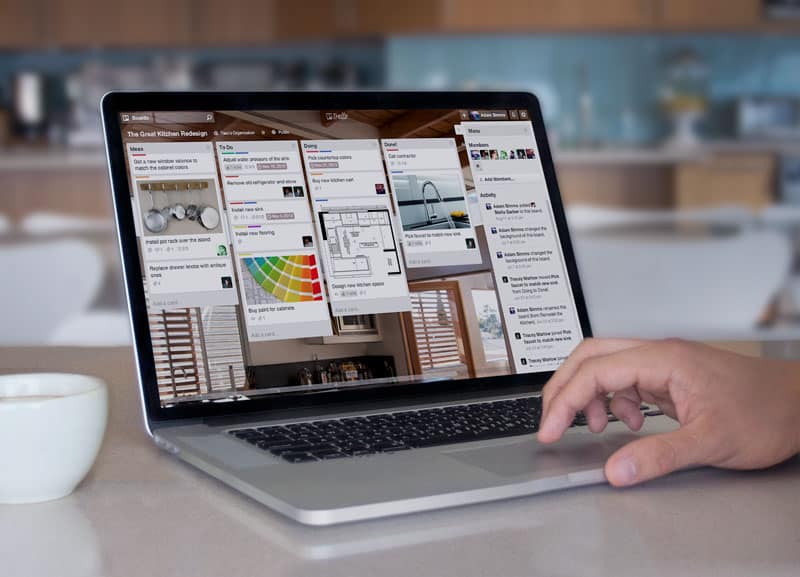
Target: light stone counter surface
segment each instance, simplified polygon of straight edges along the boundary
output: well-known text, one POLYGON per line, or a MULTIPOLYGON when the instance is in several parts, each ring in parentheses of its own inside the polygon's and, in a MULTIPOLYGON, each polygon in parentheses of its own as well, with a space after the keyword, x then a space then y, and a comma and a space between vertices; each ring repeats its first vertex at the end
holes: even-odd
POLYGON ((670 576, 800 576, 800 458, 766 472, 743 473, 701 470, 681 474, 634 489, 620 490, 598 486, 515 500, 337 527, 311 528, 292 523, 155 448, 143 431, 130 349, 41 349, 0 349, 0 372, 59 370, 96 374, 108 380, 111 390, 111 419, 103 448, 94 469, 74 494, 62 500, 38 505, 0 506, 0 574, 10 577, 33 575, 72 576, 255 576, 259 575, 336 576, 452 575, 457 576, 670 576))

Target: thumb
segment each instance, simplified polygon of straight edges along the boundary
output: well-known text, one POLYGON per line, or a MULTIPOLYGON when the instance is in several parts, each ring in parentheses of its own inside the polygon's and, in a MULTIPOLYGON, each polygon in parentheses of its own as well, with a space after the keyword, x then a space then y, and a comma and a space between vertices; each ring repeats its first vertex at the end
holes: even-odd
POLYGON ((626 486, 640 483, 672 472, 700 462, 702 446, 689 428, 685 427, 668 433, 643 437, 626 445, 613 454, 608 460, 605 466, 605 474, 609 482, 615 486, 626 486))

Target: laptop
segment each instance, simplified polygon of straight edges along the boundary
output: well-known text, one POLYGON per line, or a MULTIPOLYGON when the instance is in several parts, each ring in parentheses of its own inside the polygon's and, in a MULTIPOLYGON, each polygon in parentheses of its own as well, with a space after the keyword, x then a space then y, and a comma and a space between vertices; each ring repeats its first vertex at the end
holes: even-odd
MULTIPOLYGON (((565 358, 591 331, 539 103, 532 94, 499 92, 111 93, 102 102, 108 160, 146 427, 157 446, 272 509, 304 524, 325 525, 528 495, 603 481, 604 459, 636 435, 614 422, 603 436, 590 435, 580 414, 560 444, 544 447, 534 440, 541 411, 540 389, 565 358)), ((645 405, 645 433, 668 427, 666 418, 645 405)))

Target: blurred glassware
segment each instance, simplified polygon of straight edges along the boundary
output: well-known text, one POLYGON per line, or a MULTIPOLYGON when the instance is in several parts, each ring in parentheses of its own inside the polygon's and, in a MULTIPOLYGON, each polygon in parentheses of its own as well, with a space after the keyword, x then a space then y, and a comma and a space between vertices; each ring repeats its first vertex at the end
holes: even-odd
POLYGON ((666 143, 667 147, 688 148, 698 146, 700 140, 695 130, 697 122, 705 115, 708 105, 708 82, 709 72, 706 63, 694 50, 687 48, 678 51, 668 56, 665 71, 665 79, 661 97, 663 106, 673 125, 673 131, 666 143))
POLYGON ((340 59, 335 59, 324 65, 320 68, 319 73, 322 86, 329 88, 344 89, 353 89, 362 84, 359 73, 358 68, 353 64, 340 59))
POLYGON ((800 1, 796 0, 763 0, 764 12, 767 18, 778 20, 795 20, 800 18, 800 1))
POLYGON ((11 134, 11 124, 10 115, 8 111, 0 107, 0 148, 4 148, 10 144, 11 134))
POLYGON ((12 82, 12 105, 15 133, 20 137, 26 140, 38 140, 45 135, 47 119, 46 78, 42 73, 29 70, 24 70, 14 74, 12 82))
POLYGON ((627 145, 631 146, 641 143, 640 138, 641 132, 640 119, 635 109, 630 105, 625 105, 622 110, 620 118, 620 133, 622 142, 627 145))
POLYGON ((795 205, 800 205, 800 154, 785 154, 780 159, 780 164, 778 180, 778 191, 779 197, 783 203, 795 205))
POLYGON ((304 89, 320 89, 318 78, 312 75, 310 67, 308 63, 304 61, 299 60, 289 63, 285 68, 284 74, 285 74, 287 88, 291 90, 304 89))
POLYGON ((195 85, 194 76, 194 67, 190 58, 186 56, 179 56, 171 58, 162 55, 156 58, 153 67, 157 78, 161 79, 161 85, 164 90, 173 91, 187 91, 192 89, 195 85))
POLYGON ((4 214, 0 213, 0 236, 6 235, 10 233, 12 229, 11 220, 4 214))
POLYGON ((735 115, 736 133, 741 138, 784 139, 795 139, 800 138, 800 101, 794 97, 754 97, 748 96, 737 99, 735 107, 735 115))
POLYGON ((578 68, 578 84, 579 88, 578 101, 578 145, 586 147, 594 145, 594 99, 592 93, 590 84, 589 69, 585 62, 581 62, 578 68))
POLYGON ((198 88, 208 90, 249 91, 301 89, 353 89, 367 84, 367 74, 355 63, 338 56, 318 64, 305 57, 283 60, 243 61, 226 60, 216 56, 209 62, 197 62, 202 57, 184 54, 168 56, 162 54, 154 57, 150 63, 121 65, 108 62, 96 56, 86 61, 78 71, 66 77, 64 90, 68 106, 67 143, 73 146, 102 147, 102 134, 99 112, 99 103, 103 95, 110 90, 190 90, 198 88))
POLYGON ((223 88, 230 90, 240 90, 249 91, 276 89, 276 66, 271 62, 256 63, 216 62, 215 63, 202 65, 197 68, 197 81, 202 88, 211 90, 223 88))
POLYGON ((103 141, 99 105, 103 95, 111 90, 142 90, 191 89, 194 85, 192 79, 191 64, 188 59, 181 57, 170 59, 159 57, 152 64, 138 65, 123 65, 107 63, 97 58, 90 59, 74 74, 66 79, 67 87, 66 92, 70 109, 70 124, 67 141, 70 146, 102 147, 103 141))

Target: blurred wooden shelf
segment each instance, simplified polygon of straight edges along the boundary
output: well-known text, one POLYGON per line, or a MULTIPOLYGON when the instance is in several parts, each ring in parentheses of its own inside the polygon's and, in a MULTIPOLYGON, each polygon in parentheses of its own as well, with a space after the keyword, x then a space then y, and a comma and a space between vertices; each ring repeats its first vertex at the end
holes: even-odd
POLYGON ((654 147, 599 147, 597 148, 574 148, 554 149, 553 154, 555 163, 560 166, 596 166, 601 165, 617 166, 621 165, 648 166, 673 165, 682 162, 690 162, 709 153, 705 146, 697 150, 676 150, 654 147))
POLYGON ((0 172, 22 172, 61 171, 67 173, 80 170, 94 169, 106 172, 106 160, 104 151, 100 149, 72 150, 60 148, 38 148, 34 149, 5 149, 0 152, 0 172))
POLYGON ((295 3, 279 0, 145 0, 133 3, 112 3, 104 0, 0 0, 0 48, 27 49, 249 46, 273 43, 344 38, 374 38, 413 34, 555 33, 665 33, 684 32, 797 34, 800 22, 788 20, 770 20, 764 12, 762 0, 574 0, 559 2, 544 0, 505 0, 487 3, 483 0, 315 0, 299 8, 295 3))

